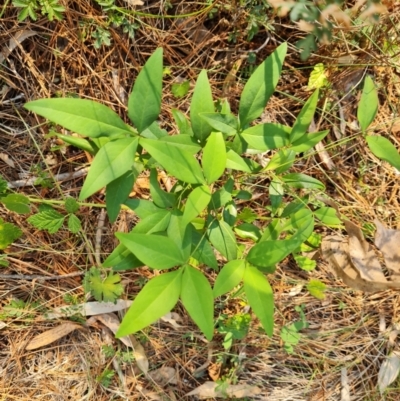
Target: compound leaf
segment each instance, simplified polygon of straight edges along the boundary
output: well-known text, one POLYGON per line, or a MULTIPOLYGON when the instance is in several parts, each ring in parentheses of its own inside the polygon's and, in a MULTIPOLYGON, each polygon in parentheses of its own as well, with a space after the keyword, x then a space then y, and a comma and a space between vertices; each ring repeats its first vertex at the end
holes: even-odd
POLYGON ((117 274, 111 272, 103 277, 101 273, 101 270, 95 267, 91 267, 88 273, 86 273, 83 283, 84 288, 86 292, 90 292, 97 301, 102 302, 115 302, 120 296, 123 292, 123 287, 121 283, 121 277, 117 274))

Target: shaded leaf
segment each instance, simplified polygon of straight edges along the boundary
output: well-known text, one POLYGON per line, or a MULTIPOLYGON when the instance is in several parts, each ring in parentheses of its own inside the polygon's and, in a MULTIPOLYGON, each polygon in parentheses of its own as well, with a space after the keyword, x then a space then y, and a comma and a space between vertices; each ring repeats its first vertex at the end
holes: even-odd
POLYGON ((272 150, 274 149, 281 148, 289 144, 289 136, 291 131, 290 127, 279 124, 267 123, 263 124, 259 124, 249 128, 242 132, 240 135, 248 144, 250 148, 262 151, 272 150))
POLYGON ((207 231, 207 235, 210 241, 215 248, 224 256, 229 260, 236 259, 237 255, 237 246, 236 239, 231 227, 227 223, 223 221, 219 221, 215 219, 209 226, 207 231))
POLYGON ((30 213, 29 200, 30 199, 25 196, 20 194, 9 194, 5 197, 0 198, 0 201, 5 205, 8 210, 13 211, 19 214, 25 214, 30 213))
POLYGON ((166 169, 168 173, 169 173, 178 179, 188 183, 195 184, 199 183, 201 184, 205 183, 201 167, 192 154, 169 143, 150 139, 141 139, 140 144, 150 153, 152 157, 166 169))
POLYGON ((134 159, 138 142, 137 138, 126 138, 106 143, 99 151, 96 155, 89 170, 89 172, 80 193, 79 199, 83 200, 96 192, 124 174, 131 169, 134 159))

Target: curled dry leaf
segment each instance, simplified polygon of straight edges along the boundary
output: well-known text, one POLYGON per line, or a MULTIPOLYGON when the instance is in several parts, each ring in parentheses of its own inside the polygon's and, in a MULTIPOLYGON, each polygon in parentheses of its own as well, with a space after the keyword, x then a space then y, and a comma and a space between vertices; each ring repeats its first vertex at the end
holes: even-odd
POLYGON ((4 46, 1 51, 0 54, 0 65, 5 60, 16 47, 26 39, 37 34, 37 32, 29 30, 23 30, 16 32, 16 33, 10 40, 8 46, 4 46))
POLYGON ((26 348, 28 350, 33 350, 50 344, 64 337, 73 331, 79 329, 84 329, 81 325, 71 322, 66 322, 58 326, 40 334, 32 339, 28 344, 26 348))
POLYGON ((189 393, 186 394, 186 396, 196 396, 200 399, 215 398, 226 398, 227 396, 231 398, 235 397, 240 398, 255 396, 260 394, 261 390, 259 387, 245 384, 231 385, 224 388, 224 392, 218 389, 219 384, 210 381, 206 382, 189 393))
MULTIPOLYGON (((396 276, 392 276, 392 280, 388 281, 384 275, 380 264, 371 246, 365 240, 359 227, 348 221, 344 221, 349 236, 348 240, 335 236, 325 238, 322 243, 321 248, 324 259, 327 261, 338 277, 342 279, 344 283, 354 289, 369 292, 383 291, 389 289, 400 289, 400 280, 396 280, 396 276)), ((389 251, 384 256, 386 261, 399 260, 394 248, 388 246, 389 251)), ((386 244, 385 237, 386 233, 380 226, 380 234, 376 243, 380 249, 385 247, 381 244, 386 244)), ((389 237, 395 236, 392 233, 389 237)))
POLYGON ((389 385, 398 377, 400 370, 400 351, 394 351, 382 364, 379 371, 378 378, 378 385, 381 395, 389 385))

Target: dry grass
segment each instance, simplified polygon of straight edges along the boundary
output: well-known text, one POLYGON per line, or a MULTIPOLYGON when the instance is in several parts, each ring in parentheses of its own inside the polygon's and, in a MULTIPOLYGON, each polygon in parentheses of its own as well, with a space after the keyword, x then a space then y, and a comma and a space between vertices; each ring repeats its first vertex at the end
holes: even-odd
MULTIPOLYGON (((319 261, 317 270, 311 273, 302 272, 288 261, 280 266, 271 281, 276 295, 276 334, 270 339, 263 335, 255 320, 247 337, 234 345, 229 354, 223 350, 221 334, 210 344, 206 343, 183 310, 177 309, 183 320, 178 330, 165 323, 155 324, 137 337, 145 349, 151 371, 163 366, 173 367, 177 373, 177 383, 161 386, 143 376, 133 362, 113 364, 113 358, 104 356, 101 346, 111 343, 115 349, 125 350, 125 346, 114 340, 101 324, 72 333, 57 342, 30 352, 25 347, 33 337, 61 323, 43 320, 43 309, 65 305, 65 295, 84 300, 80 276, 50 281, 35 279, 0 279, 0 303, 4 309, 12 300, 19 299, 35 307, 5 319, 6 326, 0 329, 0 400, 178 400, 209 378, 209 370, 200 368, 210 359, 213 367, 223 360, 220 376, 225 375, 263 388, 259 399, 282 401, 331 401, 340 399, 342 370, 346 369, 352 400, 400 401, 398 380, 383 397, 377 390, 377 374, 390 346, 389 337, 398 326, 399 294, 393 291, 368 295, 347 288, 333 276, 323 261, 319 261), (310 324, 292 355, 285 353, 279 335, 280 328, 299 318, 295 305, 305 305, 306 319, 310 324), (309 277, 320 279, 329 287, 324 301, 316 300, 304 289, 292 297, 289 290, 307 283, 309 277), (107 369, 117 370, 107 388, 97 378, 107 369)), ((22 109, 24 101, 56 95, 63 96, 73 94, 105 103, 126 119, 126 98, 139 69, 156 47, 163 46, 165 65, 170 67, 171 75, 165 77, 163 110, 160 120, 164 128, 174 133, 170 109, 188 110, 190 95, 177 101, 170 92, 171 84, 181 77, 193 82, 201 68, 208 68, 216 97, 227 96, 235 109, 242 84, 234 65, 247 66, 248 51, 263 46, 269 34, 262 30, 250 44, 240 37, 235 45, 228 41, 230 29, 245 30, 246 10, 239 7, 234 13, 222 12, 219 19, 210 20, 206 17, 211 8, 201 3, 171 2, 176 15, 191 14, 183 18, 160 18, 166 11, 166 2, 146 2, 147 6, 139 8, 141 24, 133 40, 111 27, 112 45, 94 49, 91 34, 97 26, 106 26, 106 18, 91 0, 70 1, 63 21, 49 23, 45 17, 33 22, 16 23, 16 9, 8 4, 0 24, 0 47, 4 46, 22 30, 31 30, 37 33, 19 44, 8 56, 0 71, 0 150, 14 162, 14 167, 0 161, 0 173, 9 183, 42 171, 50 174, 71 173, 90 162, 90 156, 69 147, 55 153, 51 149, 60 142, 48 136, 50 126, 22 109), (46 163, 50 154, 54 163, 46 163)), ((321 119, 315 122, 319 130, 331 129, 325 145, 335 169, 328 170, 319 154, 305 157, 295 168, 326 182, 328 194, 337 202, 342 213, 360 224, 371 235, 371 223, 375 217, 396 229, 399 225, 399 178, 391 167, 375 158, 366 148, 360 136, 348 126, 341 138, 334 135, 344 131, 338 114, 345 113, 350 122, 353 118, 358 94, 341 102, 341 107, 320 113, 321 119)), ((73 236, 64 230, 53 236, 34 229, 20 216, 0 208, 0 216, 18 225, 23 231, 24 236, 6 251, 12 264, 3 272, 28 275, 62 275, 85 270, 95 264, 96 232, 100 210, 82 206, 80 211, 85 235, 73 236)), ((281 40, 290 40, 290 46, 278 92, 270 101, 264 116, 267 120, 291 124, 309 94, 306 87, 311 66, 320 61, 329 66, 335 89, 327 93, 330 102, 338 97, 351 68, 336 69, 337 61, 348 49, 352 32, 337 32, 334 43, 321 47, 320 52, 305 64, 301 64, 293 44, 302 34, 287 22, 276 19, 271 39, 257 54, 258 60, 265 58, 281 40)), ((399 75, 392 61, 381 51, 385 42, 399 33, 400 11, 394 6, 391 15, 378 26, 367 33, 371 40, 368 45, 354 45, 361 64, 368 64, 380 87, 380 108, 375 130, 399 144, 399 75)), ((64 196, 78 196, 83 178, 60 182, 53 188, 27 186, 18 191, 32 197, 56 200, 64 196)), ((115 225, 107 225, 101 240, 102 258, 116 246, 113 232, 127 230, 136 222, 131 214, 123 214, 115 225)), ((145 268, 121 274, 128 295, 138 293, 142 279, 152 275, 145 268)), ((233 314, 243 309, 241 302, 228 299, 216 312, 233 314)), ((261 195, 258 201, 248 206, 261 214, 269 200, 261 195)), ((266 193, 265 180, 260 179, 258 191, 266 193)), ((92 197, 95 203, 104 204, 103 194, 92 197)), ((137 196, 147 196, 146 189, 137 188, 137 196)))

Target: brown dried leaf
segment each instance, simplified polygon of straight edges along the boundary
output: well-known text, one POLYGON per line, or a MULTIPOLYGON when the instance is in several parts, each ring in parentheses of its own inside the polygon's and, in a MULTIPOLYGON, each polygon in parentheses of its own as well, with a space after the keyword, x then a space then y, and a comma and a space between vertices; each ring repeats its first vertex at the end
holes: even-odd
POLYGON ((5 60, 16 47, 26 39, 37 34, 37 32, 29 30, 23 30, 16 32, 16 34, 10 40, 8 46, 4 46, 1 51, 0 56, 0 65, 5 60))
POLYGON ((32 350, 37 349, 44 346, 52 343, 64 337, 73 331, 79 329, 84 328, 80 325, 72 322, 66 322, 54 328, 40 334, 32 339, 29 343, 26 348, 28 350, 32 350))
POLYGON ((261 393, 261 389, 256 386, 247 385, 247 384, 230 385, 226 388, 224 392, 217 389, 219 385, 216 383, 208 381, 210 382, 206 382, 191 392, 186 394, 186 396, 196 395, 199 399, 216 398, 236 397, 237 398, 249 397, 257 395, 261 393))
POLYGON ((349 235, 349 247, 351 260, 354 266, 358 271, 363 279, 367 281, 382 282, 386 282, 387 280, 383 273, 382 268, 371 245, 366 241, 360 228, 349 220, 345 220, 344 222, 346 230, 349 235))
POLYGON ((375 245, 379 248, 383 255, 386 263, 386 267, 390 270, 397 275, 400 275, 400 230, 389 229, 384 226, 378 219, 374 221, 377 229, 375 235, 375 245))
MULTIPOLYGON (((133 335, 118 338, 127 346, 133 348, 135 360, 137 365, 142 372, 147 375, 149 367, 149 363, 146 354, 142 345, 137 341, 133 335)), ((100 321, 102 323, 107 327, 115 334, 119 328, 120 324, 119 318, 113 313, 106 314, 100 315, 95 316, 96 320, 100 321)))
POLYGON ((163 387, 167 385, 168 384, 176 384, 178 383, 176 370, 174 368, 165 366, 155 370, 149 373, 149 377, 160 386, 163 387))
POLYGON ((349 247, 347 242, 343 239, 339 237, 327 237, 322 241, 321 248, 323 257, 329 264, 337 276, 342 279, 345 284, 353 289, 368 292, 372 292, 383 291, 389 289, 400 289, 400 283, 396 282, 376 282, 368 281, 362 278, 359 272, 355 267, 352 262, 349 255, 349 247))

